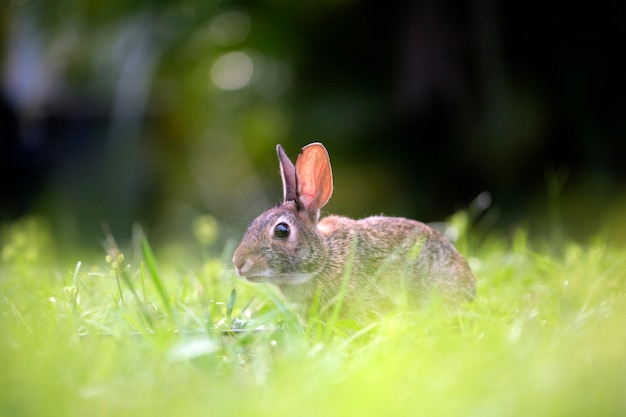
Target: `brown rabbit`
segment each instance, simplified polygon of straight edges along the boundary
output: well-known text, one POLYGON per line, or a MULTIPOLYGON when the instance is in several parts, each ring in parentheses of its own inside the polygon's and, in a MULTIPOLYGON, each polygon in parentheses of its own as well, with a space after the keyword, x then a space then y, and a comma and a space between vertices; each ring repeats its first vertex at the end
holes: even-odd
POLYGON ((330 199, 333 188, 331 166, 327 151, 321 143, 313 143, 304 147, 294 166, 281 147, 277 146, 284 192, 283 202, 261 214, 251 223, 233 256, 233 262, 238 274, 253 282, 268 282, 277 286, 288 301, 299 303, 307 310, 315 302, 322 312, 331 310, 338 302, 344 317, 361 320, 399 305, 410 308, 419 306, 434 292, 453 304, 473 299, 475 292, 475 279, 466 261, 446 238, 436 230, 420 222, 404 218, 376 216, 356 220, 332 214, 319 220, 320 210, 330 199))

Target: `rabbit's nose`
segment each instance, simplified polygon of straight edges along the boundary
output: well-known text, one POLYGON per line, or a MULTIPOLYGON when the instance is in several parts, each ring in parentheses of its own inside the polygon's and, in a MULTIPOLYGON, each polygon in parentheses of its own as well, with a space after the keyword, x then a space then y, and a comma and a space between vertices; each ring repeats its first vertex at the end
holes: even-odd
POLYGON ((249 271, 253 264, 253 261, 249 258, 245 258, 243 261, 236 259, 233 260, 237 274, 241 276, 245 276, 245 274, 249 271))

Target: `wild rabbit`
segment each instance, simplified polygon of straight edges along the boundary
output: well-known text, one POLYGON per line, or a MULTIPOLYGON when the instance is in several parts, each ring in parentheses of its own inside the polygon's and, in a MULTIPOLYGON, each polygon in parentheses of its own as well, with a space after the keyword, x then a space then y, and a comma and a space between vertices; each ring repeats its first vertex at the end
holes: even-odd
POLYGON ((288 301, 298 303, 306 310, 316 303, 321 312, 330 311, 339 303, 342 315, 359 321, 400 305, 411 308, 419 307, 434 292, 453 305, 473 298, 475 294, 475 279, 466 261, 443 235, 426 224, 405 218, 376 216, 355 220, 343 216, 331 215, 320 219, 320 210, 330 199, 333 188, 332 172, 328 154, 322 143, 312 143, 303 148, 294 166, 279 144, 277 148, 284 191, 283 202, 259 215, 248 228, 234 254, 233 261, 237 274, 252 282, 268 282, 277 286, 288 301))

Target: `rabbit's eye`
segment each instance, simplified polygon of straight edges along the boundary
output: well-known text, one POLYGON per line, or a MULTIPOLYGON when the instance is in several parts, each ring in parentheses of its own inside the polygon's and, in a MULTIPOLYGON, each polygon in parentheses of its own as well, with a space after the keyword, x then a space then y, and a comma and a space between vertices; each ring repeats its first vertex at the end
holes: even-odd
POLYGON ((280 223, 276 225, 274 229, 274 233, 275 237, 280 238, 284 238, 288 237, 290 233, 290 229, 288 225, 285 223, 280 223))

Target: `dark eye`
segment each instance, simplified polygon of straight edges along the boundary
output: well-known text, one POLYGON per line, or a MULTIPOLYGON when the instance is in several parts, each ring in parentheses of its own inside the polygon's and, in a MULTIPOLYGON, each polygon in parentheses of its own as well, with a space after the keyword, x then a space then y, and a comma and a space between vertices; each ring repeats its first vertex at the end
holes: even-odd
POLYGON ((276 225, 274 229, 274 233, 275 237, 280 238, 284 238, 288 237, 290 233, 290 229, 288 225, 285 223, 280 223, 276 225))

